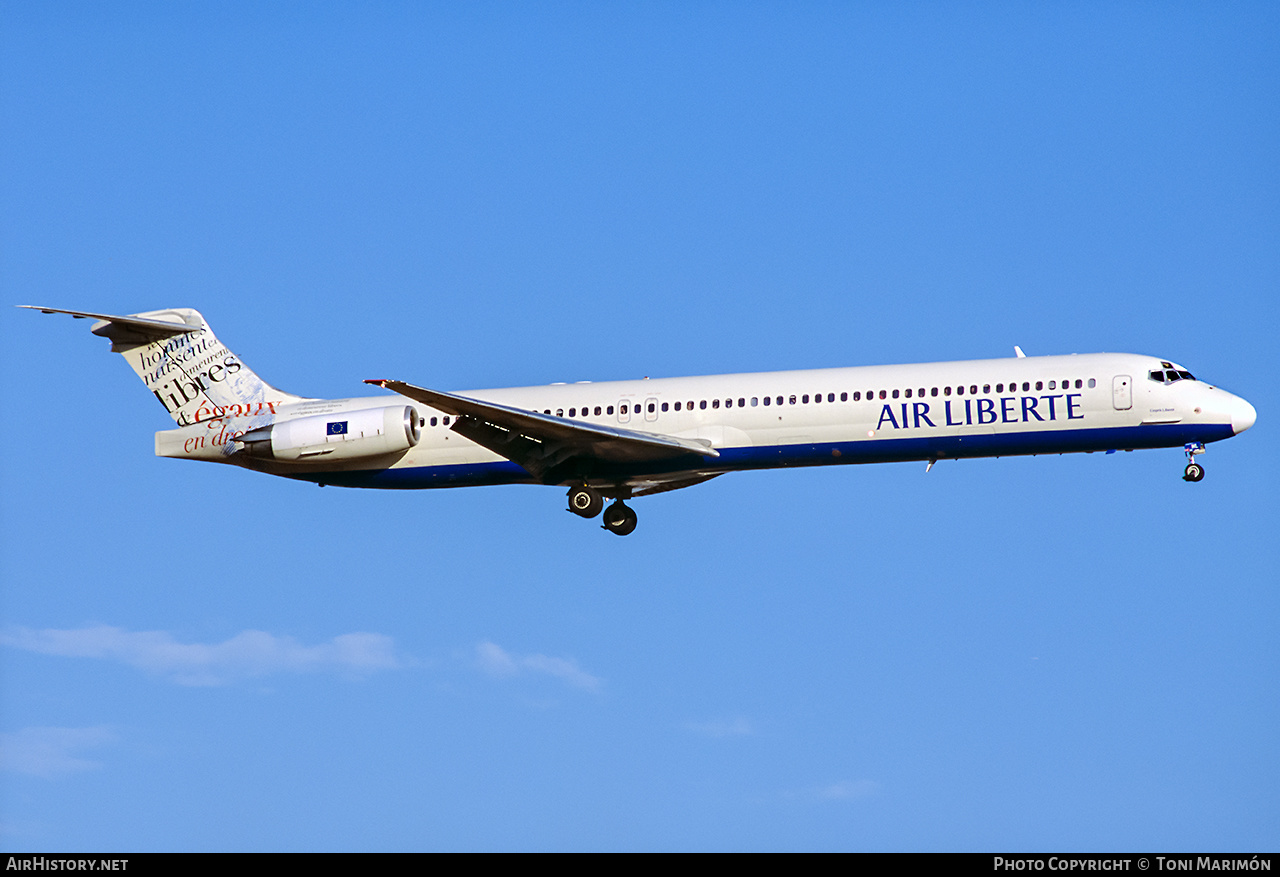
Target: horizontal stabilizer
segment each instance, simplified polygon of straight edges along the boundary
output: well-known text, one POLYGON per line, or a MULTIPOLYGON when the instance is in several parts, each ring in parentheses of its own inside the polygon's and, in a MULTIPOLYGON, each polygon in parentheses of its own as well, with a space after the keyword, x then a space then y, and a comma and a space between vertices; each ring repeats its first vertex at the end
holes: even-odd
MULTIPOLYGON (((26 305, 17 307, 36 310, 46 314, 56 313, 69 315, 78 319, 93 319, 131 330, 138 335, 155 338, 164 338, 197 331, 204 327, 202 323, 192 324, 181 322, 132 316, 111 315, 26 305)), ((94 326, 93 333, 112 338, 107 326, 100 327, 94 326)))

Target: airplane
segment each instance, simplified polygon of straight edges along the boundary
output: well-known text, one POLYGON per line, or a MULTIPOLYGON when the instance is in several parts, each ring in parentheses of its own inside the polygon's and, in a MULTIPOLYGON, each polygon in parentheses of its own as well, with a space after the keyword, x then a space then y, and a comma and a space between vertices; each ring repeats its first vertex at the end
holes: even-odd
POLYGON ((365 380, 397 395, 327 400, 297 396, 269 386, 218 340, 198 310, 175 308, 119 316, 25 305, 30 309, 96 320, 90 331, 111 341, 179 427, 155 433, 156 456, 224 463, 321 485, 399 490, 527 483, 568 487, 568 510, 588 520, 603 515, 603 528, 623 537, 635 531, 638 519, 628 499, 689 487, 733 471, 857 463, 925 461, 927 473, 938 460, 1182 447, 1187 458, 1183 480, 1199 483, 1205 473, 1197 458, 1209 443, 1234 436, 1253 426, 1257 412, 1247 400, 1198 380, 1172 360, 1133 354, 1027 356, 1016 346, 1014 358, 553 385, 447 393, 395 380, 365 380))

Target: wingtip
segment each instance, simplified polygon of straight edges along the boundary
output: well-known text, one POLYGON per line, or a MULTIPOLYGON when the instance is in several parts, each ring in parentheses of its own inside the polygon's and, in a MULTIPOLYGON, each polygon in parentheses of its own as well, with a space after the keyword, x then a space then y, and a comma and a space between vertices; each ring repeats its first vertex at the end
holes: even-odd
POLYGON ((363 382, 367 384, 378 386, 384 388, 389 381, 382 379, 365 379, 363 382))

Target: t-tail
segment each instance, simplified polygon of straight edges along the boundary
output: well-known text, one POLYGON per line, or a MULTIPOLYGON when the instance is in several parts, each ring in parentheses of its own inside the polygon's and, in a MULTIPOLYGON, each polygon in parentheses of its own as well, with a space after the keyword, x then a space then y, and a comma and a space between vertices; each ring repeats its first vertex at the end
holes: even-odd
POLYGON ((90 331, 111 341, 111 351, 121 354, 180 428, 216 418, 269 416, 280 406, 303 398, 272 388, 218 340, 199 311, 187 308, 173 308, 120 316, 26 305, 20 307, 98 320, 90 331))

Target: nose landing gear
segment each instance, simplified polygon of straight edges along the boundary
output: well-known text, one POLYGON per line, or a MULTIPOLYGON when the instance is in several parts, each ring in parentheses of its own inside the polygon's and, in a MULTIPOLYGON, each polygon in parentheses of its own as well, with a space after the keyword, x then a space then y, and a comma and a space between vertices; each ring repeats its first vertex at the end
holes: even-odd
POLYGON ((1190 442, 1183 447, 1188 462, 1184 470, 1183 480, 1189 482, 1199 482, 1204 478, 1205 472, 1204 467, 1196 462, 1194 456, 1205 453, 1205 445, 1201 442, 1190 442))

